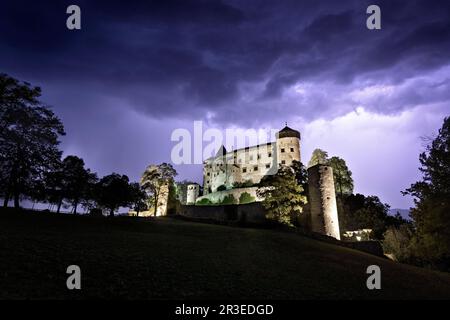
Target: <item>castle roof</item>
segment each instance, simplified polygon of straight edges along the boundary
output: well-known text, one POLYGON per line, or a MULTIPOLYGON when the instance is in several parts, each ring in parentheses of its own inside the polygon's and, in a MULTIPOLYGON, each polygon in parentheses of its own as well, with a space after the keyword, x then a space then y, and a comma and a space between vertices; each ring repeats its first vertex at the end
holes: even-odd
POLYGON ((277 139, 279 138, 294 137, 300 139, 300 132, 291 128, 286 125, 284 128, 279 131, 276 135, 277 139))

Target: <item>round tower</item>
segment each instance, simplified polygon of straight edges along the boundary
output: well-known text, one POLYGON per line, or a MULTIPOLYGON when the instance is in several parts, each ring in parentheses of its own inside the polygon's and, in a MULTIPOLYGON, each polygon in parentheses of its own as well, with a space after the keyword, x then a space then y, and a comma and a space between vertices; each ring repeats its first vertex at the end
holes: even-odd
POLYGON ((187 193, 186 200, 186 204, 195 204, 196 201, 199 196, 199 187, 201 187, 197 184, 189 184, 187 187, 187 193))
POLYGON ((308 178, 309 200, 311 220, 311 230, 314 232, 333 237, 340 240, 340 233, 336 200, 332 166, 318 164, 309 168, 308 169, 308 178))
POLYGON ((285 127, 276 134, 276 145, 277 163, 283 165, 290 166, 293 160, 301 161, 300 150, 300 132, 296 130, 290 128, 286 125, 285 127))

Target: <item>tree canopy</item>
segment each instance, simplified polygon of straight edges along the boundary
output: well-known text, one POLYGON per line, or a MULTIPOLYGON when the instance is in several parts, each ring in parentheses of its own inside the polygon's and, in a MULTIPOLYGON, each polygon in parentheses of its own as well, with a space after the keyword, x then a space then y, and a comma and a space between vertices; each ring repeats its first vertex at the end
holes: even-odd
POLYGON ((265 199, 261 203, 267 211, 267 218, 286 224, 292 225, 297 223, 297 219, 302 210, 303 205, 306 204, 307 200, 306 196, 302 194, 303 190, 302 186, 298 184, 293 168, 281 166, 275 175, 266 175, 261 181, 260 186, 257 190, 257 195, 265 199))
POLYGON ((38 188, 38 184, 42 183, 45 173, 54 169, 58 164, 62 153, 59 149, 59 137, 65 134, 62 123, 49 108, 39 101, 42 90, 38 87, 33 87, 29 83, 21 82, 4 74, 0 74, 0 178, 2 187, 0 191, 4 199, 4 206, 8 205, 9 199, 14 198, 14 207, 20 207, 20 196, 29 196, 38 188))
POLYGON ((168 196, 175 177, 178 174, 171 164, 167 163, 163 163, 158 165, 149 165, 144 172, 141 178, 140 184, 143 188, 149 195, 152 199, 152 205, 154 209, 154 215, 156 216, 158 206, 161 198, 168 196))
POLYGON ((105 176, 97 183, 96 188, 96 201, 98 205, 105 208, 109 210, 109 214, 111 217, 114 216, 114 212, 120 207, 125 207, 129 206, 133 199, 132 198, 129 185, 129 178, 125 175, 121 175, 116 173, 112 173, 112 174, 105 176))
POLYGON ((419 159, 421 165, 419 169, 423 175, 422 180, 412 184, 404 193, 414 197, 415 206, 411 211, 411 216, 414 222, 416 232, 413 238, 413 242, 415 253, 420 258, 430 263, 446 270, 450 269, 450 167, 450 117, 447 117, 434 140, 426 148, 425 152, 420 154, 419 159))
POLYGON ((346 195, 352 195, 354 186, 353 182, 352 173, 347 166, 345 160, 339 157, 334 156, 329 159, 327 163, 332 167, 333 171, 333 175, 336 193, 341 198, 346 195))
POLYGON ((321 149, 318 148, 313 151, 313 152, 310 160, 308 164, 308 167, 311 167, 318 164, 327 164, 328 160, 328 153, 325 151, 321 149))

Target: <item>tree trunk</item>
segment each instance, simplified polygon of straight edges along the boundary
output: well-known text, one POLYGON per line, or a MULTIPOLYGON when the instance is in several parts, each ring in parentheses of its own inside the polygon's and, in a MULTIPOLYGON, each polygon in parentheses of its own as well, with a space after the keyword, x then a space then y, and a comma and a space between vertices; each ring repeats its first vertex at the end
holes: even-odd
POLYGON ((62 205, 62 199, 60 199, 58 203, 57 210, 58 215, 60 213, 60 209, 62 205))
POLYGON ((76 216, 77 212, 77 208, 78 204, 76 201, 73 206, 73 212, 76 216))
POLYGON ((18 192, 16 190, 14 193, 14 208, 19 209, 20 207, 20 196, 18 192))
POLYGON ((156 218, 157 213, 159 193, 159 191, 158 189, 155 193, 155 201, 154 208, 155 206, 154 215, 156 218))
POLYGON ((110 214, 109 215, 110 217, 114 217, 114 209, 110 209, 110 214))
POLYGON ((4 200, 3 207, 6 208, 8 207, 9 199, 10 198, 9 193, 6 193, 5 196, 4 200))

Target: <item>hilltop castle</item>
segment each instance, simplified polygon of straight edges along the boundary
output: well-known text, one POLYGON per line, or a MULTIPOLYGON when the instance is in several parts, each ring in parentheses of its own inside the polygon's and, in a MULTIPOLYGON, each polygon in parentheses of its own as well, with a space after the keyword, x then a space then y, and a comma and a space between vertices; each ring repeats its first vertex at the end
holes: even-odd
MULTIPOLYGON (((237 149, 229 152, 222 146, 217 154, 203 162, 203 191, 201 196, 200 184, 190 184, 186 186, 182 203, 186 205, 182 214, 195 217, 232 220, 247 219, 261 220, 262 212, 255 207, 245 209, 240 205, 251 202, 259 202, 263 200, 257 194, 258 184, 265 175, 275 174, 280 166, 291 166, 294 160, 301 161, 300 132, 286 126, 276 133, 276 141, 237 149), (238 206, 234 208, 222 209, 216 206, 213 210, 200 206, 189 206, 196 204, 230 204, 223 201, 230 196, 238 206)), ((325 165, 316 165, 308 169, 309 187, 308 204, 304 209, 304 216, 309 228, 313 231, 340 239, 339 227, 332 167, 325 165)))

